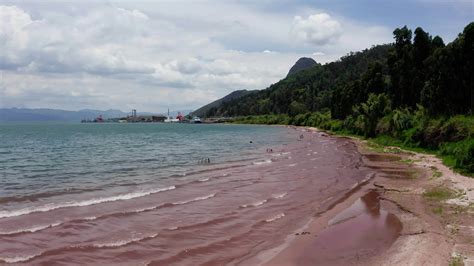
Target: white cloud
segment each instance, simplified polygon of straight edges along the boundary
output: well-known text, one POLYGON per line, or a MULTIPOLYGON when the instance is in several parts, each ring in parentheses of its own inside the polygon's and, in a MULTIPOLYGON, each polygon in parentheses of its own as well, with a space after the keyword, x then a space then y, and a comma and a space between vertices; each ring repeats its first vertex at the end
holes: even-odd
POLYGON ((17 2, 15 6, 0 6, 0 67, 4 81, 0 85, 0 107, 45 107, 71 109, 94 108, 105 109, 112 108, 126 110, 133 108, 145 111, 194 108, 220 97, 237 89, 262 89, 284 77, 293 63, 300 57, 310 55, 319 44, 317 61, 323 63, 335 59, 355 48, 365 48, 386 36, 384 29, 372 26, 371 30, 365 32, 363 27, 351 22, 346 31, 345 20, 340 17, 336 20, 324 13, 296 19, 293 14, 273 13, 230 2, 205 2, 183 4, 166 1, 145 3, 117 2, 119 6, 98 2, 54 5, 17 2), (232 17, 227 14, 228 10, 233 10, 232 17), (297 33, 304 40, 294 38, 297 33), (349 38, 355 39, 344 44, 349 38))
POLYGON ((314 56, 323 56, 326 54, 322 52, 315 52, 311 54, 314 56))
POLYGON ((336 41, 342 32, 341 24, 336 20, 332 18, 329 14, 325 13, 311 14, 306 20, 300 16, 295 16, 292 29, 292 32, 295 36, 298 39, 305 42, 316 45, 325 45, 336 41))

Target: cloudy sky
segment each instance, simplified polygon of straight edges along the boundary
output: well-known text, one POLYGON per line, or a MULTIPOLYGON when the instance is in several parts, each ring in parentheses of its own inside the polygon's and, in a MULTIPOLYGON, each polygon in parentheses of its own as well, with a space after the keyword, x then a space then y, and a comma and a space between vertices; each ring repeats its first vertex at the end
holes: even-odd
POLYGON ((306 56, 323 63, 335 60, 351 51, 357 51, 378 44, 392 42, 392 30, 405 24, 413 29, 419 25, 434 35, 439 35, 448 43, 474 18, 474 0, 391 0, 387 1, 343 0, 304 1, 300 0, 253 0, 187 1, 176 0, 158 1, 0 1, 0 107, 54 108, 76 110, 87 108, 128 110, 134 108, 143 111, 159 112, 168 109, 177 110, 194 109, 238 89, 263 89, 284 77, 291 66, 299 57, 306 56))

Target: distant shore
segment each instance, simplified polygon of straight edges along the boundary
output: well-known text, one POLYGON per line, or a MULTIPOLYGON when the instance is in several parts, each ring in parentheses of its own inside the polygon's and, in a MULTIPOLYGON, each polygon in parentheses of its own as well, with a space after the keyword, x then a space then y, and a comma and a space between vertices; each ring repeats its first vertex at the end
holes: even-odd
MULTIPOLYGON (((370 180, 362 184, 343 200, 324 213, 316 216, 301 230, 288 238, 283 245, 263 253, 254 261, 266 265, 310 265, 324 262, 328 265, 343 265, 348 263, 359 265, 448 265, 471 265, 474 261, 474 246, 472 242, 473 236, 474 179, 455 173, 434 156, 401 150, 400 148, 376 146, 364 140, 351 138, 364 158, 363 164, 377 172, 370 180), (361 207, 361 200, 368 208, 375 208, 375 215, 395 215, 402 229, 397 233, 396 240, 385 249, 379 247, 374 239, 378 237, 390 239, 387 235, 396 230, 397 222, 392 219, 385 219, 390 225, 385 224, 386 231, 374 231, 374 228, 365 228, 367 222, 363 216, 370 212, 361 207), (338 236, 344 239, 333 240, 338 236)), ((306 130, 319 131, 313 127, 306 130)))

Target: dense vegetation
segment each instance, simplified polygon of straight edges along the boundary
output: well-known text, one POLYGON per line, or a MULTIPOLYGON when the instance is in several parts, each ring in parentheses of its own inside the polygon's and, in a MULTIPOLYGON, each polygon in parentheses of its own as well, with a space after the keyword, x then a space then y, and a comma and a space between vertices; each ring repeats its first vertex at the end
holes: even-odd
POLYGON ((454 41, 446 45, 439 36, 432 37, 421 28, 415 29, 414 34, 406 26, 393 31, 395 42, 391 44, 375 46, 362 52, 352 53, 335 62, 316 66, 291 75, 266 89, 223 104, 214 110, 213 115, 238 117, 237 122, 271 124, 286 124, 311 126, 373 138, 379 143, 432 150, 441 154, 447 163, 465 172, 474 173, 474 118, 473 114, 474 96, 473 72, 474 68, 474 23, 469 23, 454 41))

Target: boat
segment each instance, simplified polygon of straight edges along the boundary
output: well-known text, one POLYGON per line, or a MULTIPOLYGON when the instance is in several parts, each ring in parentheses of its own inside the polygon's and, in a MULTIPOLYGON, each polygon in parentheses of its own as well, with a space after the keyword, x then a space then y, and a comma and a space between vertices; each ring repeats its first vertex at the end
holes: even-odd
POLYGON ((169 107, 168 109, 168 113, 167 118, 163 121, 166 123, 177 123, 182 121, 184 117, 182 116, 180 112, 178 112, 178 116, 175 118, 171 118, 169 112, 169 107))

